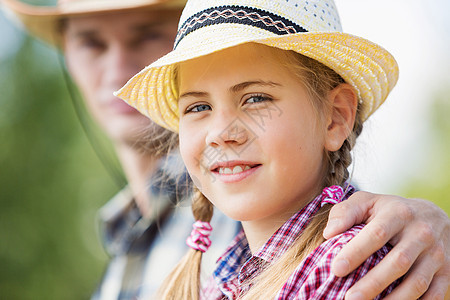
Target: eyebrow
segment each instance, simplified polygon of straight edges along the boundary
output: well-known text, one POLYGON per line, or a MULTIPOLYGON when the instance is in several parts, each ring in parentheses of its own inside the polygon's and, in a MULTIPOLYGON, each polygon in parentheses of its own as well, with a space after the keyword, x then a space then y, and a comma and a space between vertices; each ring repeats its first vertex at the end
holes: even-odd
POLYGON ((192 92, 188 92, 184 93, 179 96, 179 99, 187 97, 197 97, 197 98, 201 97, 205 97, 209 94, 206 92, 198 92, 194 91, 192 92))
MULTIPOLYGON (((132 25, 129 29, 130 29, 132 34, 144 34, 148 32, 150 32, 156 28, 163 26, 168 22, 152 20, 148 22, 140 24, 136 24, 132 25)), ((95 28, 93 29, 82 29, 74 33, 73 36, 77 38, 93 38, 99 36, 100 36, 101 32, 102 31, 95 28)))
MULTIPOLYGON (((277 87, 281 87, 282 85, 278 83, 270 81, 267 81, 258 80, 254 81, 248 81, 237 84, 229 88, 229 92, 235 93, 239 92, 249 87, 254 86, 262 86, 277 87)), ((204 97, 208 95, 208 93, 206 92, 195 91, 191 92, 187 92, 180 95, 179 99, 183 98, 184 97, 204 97)))
POLYGON ((134 32, 139 33, 144 32, 144 33, 155 29, 156 28, 162 27, 169 23, 171 23, 167 20, 153 20, 146 23, 141 24, 137 24, 130 27, 130 29, 134 32))
POLYGON ((92 38, 98 36, 98 31, 95 29, 89 29, 85 30, 82 30, 74 32, 73 32, 71 36, 75 38, 92 38))
POLYGON ((234 93, 241 91, 249 87, 254 86, 263 86, 274 87, 278 87, 282 86, 281 84, 270 81, 257 80, 255 81, 249 81, 240 83, 233 86, 229 88, 230 91, 234 93))

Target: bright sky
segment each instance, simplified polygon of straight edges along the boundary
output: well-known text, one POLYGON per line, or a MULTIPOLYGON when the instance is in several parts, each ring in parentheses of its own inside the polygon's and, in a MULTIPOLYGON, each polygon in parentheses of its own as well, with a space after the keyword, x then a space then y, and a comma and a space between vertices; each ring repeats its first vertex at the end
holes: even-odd
MULTIPOLYGON (((442 85, 450 86, 450 75, 446 74, 450 67, 450 19, 450 0, 335 0, 345 32, 361 36, 381 45, 391 52, 397 60, 400 67, 400 79, 387 101, 369 120, 361 137, 357 143, 354 178, 362 188, 375 192, 395 192, 398 187, 419 171, 426 162, 427 149, 426 136, 428 129, 428 104, 431 98, 442 85)), ((0 62, 20 47, 21 38, 18 34, 18 30, 12 26, 0 14, 0 62)))

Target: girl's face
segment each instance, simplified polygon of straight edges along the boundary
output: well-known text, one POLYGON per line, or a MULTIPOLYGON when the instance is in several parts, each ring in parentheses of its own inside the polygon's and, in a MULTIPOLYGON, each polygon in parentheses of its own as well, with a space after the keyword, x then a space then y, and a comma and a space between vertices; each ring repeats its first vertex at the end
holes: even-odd
POLYGON ((263 222, 270 221, 280 225, 315 196, 321 188, 324 171, 324 145, 326 137, 324 125, 320 122, 303 85, 296 76, 276 58, 274 49, 262 45, 249 44, 232 48, 181 64, 179 70, 180 148, 183 159, 194 182, 211 202, 231 218, 242 221, 263 222))

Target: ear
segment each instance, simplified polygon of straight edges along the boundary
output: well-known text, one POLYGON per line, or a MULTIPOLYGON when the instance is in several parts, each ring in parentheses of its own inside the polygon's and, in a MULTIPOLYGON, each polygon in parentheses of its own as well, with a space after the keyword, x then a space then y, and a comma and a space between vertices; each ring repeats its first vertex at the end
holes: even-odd
POLYGON ((358 101, 356 93, 350 84, 343 83, 338 86, 329 92, 328 96, 328 100, 331 105, 331 109, 330 114, 327 120, 327 125, 325 141, 325 148, 329 151, 335 151, 339 150, 344 142, 350 134, 353 128, 357 109, 358 101))

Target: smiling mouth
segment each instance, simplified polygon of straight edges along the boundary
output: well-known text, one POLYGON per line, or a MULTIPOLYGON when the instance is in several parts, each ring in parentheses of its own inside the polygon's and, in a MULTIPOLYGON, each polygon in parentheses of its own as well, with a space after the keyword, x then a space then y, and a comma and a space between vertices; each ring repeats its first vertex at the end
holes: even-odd
POLYGON ((218 167, 211 171, 216 172, 222 175, 232 175, 241 173, 251 169, 255 167, 260 166, 260 164, 257 164, 253 165, 238 165, 231 167, 218 167))

